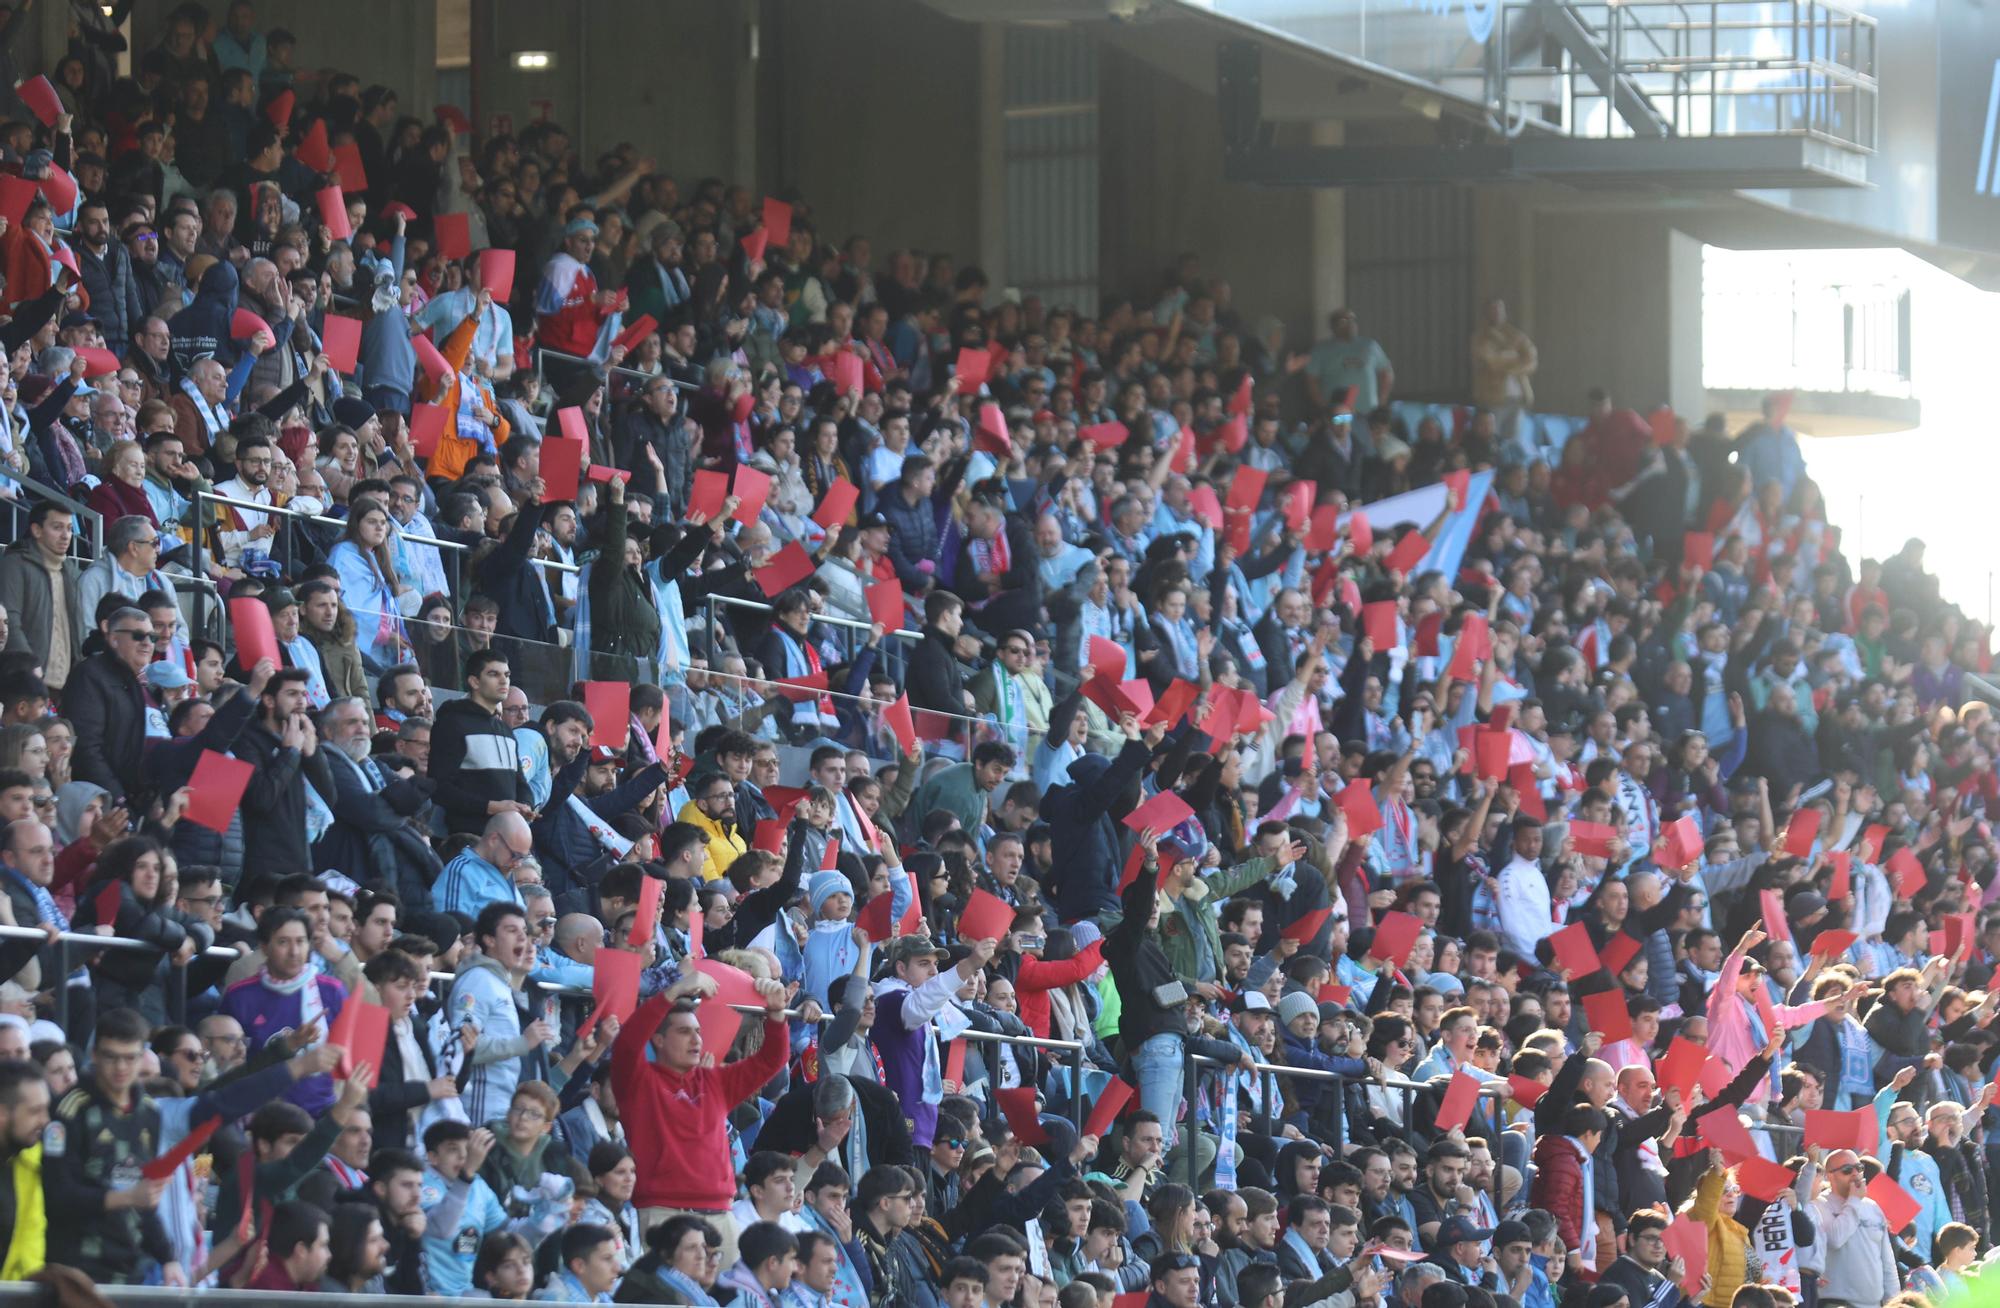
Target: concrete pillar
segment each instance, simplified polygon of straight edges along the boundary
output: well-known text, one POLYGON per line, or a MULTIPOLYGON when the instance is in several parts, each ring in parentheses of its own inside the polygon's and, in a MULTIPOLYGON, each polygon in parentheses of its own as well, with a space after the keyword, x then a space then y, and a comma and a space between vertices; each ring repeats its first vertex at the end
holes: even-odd
MULTIPOLYGON (((1340 188, 1317 188, 1311 191, 1308 230, 1312 320, 1303 339, 1292 344, 1304 349, 1323 336, 1331 312, 1346 303, 1345 192, 1340 188)), ((1310 144, 1317 146, 1339 146, 1344 144, 1344 124, 1337 121, 1323 121, 1310 124, 1310 144)))
POLYGON ((1702 310, 1703 272, 1702 243, 1698 238, 1677 230, 1670 230, 1667 237, 1668 271, 1668 305, 1667 400, 1679 414, 1698 415, 1705 411, 1705 391, 1702 374, 1703 333, 1702 310))
POLYGON ((736 45, 733 52, 734 94, 731 178, 756 186, 758 177, 757 164, 759 82, 762 37, 759 0, 736 0, 736 45))
POLYGON ((978 262, 994 290, 1009 285, 1006 220, 1008 199, 1005 154, 1005 102, 1006 50, 1005 27, 998 23, 982 23, 979 34, 977 98, 978 262))

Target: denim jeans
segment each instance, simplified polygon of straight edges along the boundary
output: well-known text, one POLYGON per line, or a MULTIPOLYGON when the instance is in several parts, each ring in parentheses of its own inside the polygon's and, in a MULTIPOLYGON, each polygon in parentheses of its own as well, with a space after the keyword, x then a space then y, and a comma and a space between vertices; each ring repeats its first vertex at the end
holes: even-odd
POLYGON ((1137 1088, 1140 1107, 1157 1115, 1163 1124, 1169 1140, 1173 1137, 1182 1102, 1186 1064, 1185 1040, 1174 1032, 1163 1032, 1148 1038, 1133 1055, 1133 1068, 1138 1080, 1137 1088))

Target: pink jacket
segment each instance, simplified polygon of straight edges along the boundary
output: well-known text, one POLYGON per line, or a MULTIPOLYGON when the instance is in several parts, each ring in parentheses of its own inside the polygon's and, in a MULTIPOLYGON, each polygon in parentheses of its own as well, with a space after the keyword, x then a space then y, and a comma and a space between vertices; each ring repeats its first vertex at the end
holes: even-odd
MULTIPOLYGON (((1708 1032, 1707 1049, 1725 1063, 1732 1074, 1739 1072, 1761 1049, 1753 1035, 1746 1001, 1735 992, 1743 961, 1743 954, 1733 951, 1725 960, 1707 1002, 1708 1032)), ((1788 1030, 1805 1025, 1822 1015, 1826 1006, 1820 1000, 1797 1006, 1780 1006, 1772 1003, 1765 986, 1757 986, 1753 1001, 1767 1039, 1779 1024, 1788 1030)), ((1760 1079, 1747 1098, 1751 1102, 1761 1102, 1769 1096, 1770 1082, 1768 1077, 1760 1079)))

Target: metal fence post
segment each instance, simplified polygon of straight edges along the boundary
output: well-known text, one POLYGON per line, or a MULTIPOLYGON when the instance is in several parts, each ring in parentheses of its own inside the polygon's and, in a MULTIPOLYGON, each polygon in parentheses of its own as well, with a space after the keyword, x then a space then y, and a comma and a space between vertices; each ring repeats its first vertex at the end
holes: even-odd
POLYGON ((1085 1068, 1084 1047, 1083 1041, 1077 1041, 1078 1046, 1072 1055, 1071 1068, 1072 1092, 1071 1116, 1081 1134, 1086 1120, 1084 1109, 1083 1077, 1085 1068))
MULTIPOLYGON (((1188 1124, 1185 1144, 1186 1182, 1189 1188, 1199 1194, 1197 1153, 1198 1115, 1197 1105, 1199 1073, 1197 1065, 1198 1056, 1190 1054, 1185 1059, 1184 1105, 1188 1124)), ((1178 1123, 1166 1124, 1174 1134, 1174 1144, 1180 1144, 1178 1123)))
POLYGON ((71 969, 69 963, 69 941, 65 938, 59 938, 54 945, 58 974, 53 989, 53 1021, 65 1031, 69 1031, 69 976, 71 969))
MULTIPOLYGON (((205 526, 202 505, 202 493, 198 485, 193 493, 190 540, 192 555, 192 572, 198 577, 206 575, 203 561, 205 526)), ((197 632, 206 634, 207 601, 206 588, 197 586, 194 603, 195 618, 194 625, 197 632)))

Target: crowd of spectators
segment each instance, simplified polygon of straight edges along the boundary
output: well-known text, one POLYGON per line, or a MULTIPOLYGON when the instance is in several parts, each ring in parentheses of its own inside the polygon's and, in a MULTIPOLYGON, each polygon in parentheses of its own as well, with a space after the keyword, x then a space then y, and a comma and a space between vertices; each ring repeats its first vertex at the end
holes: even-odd
MULTIPOLYGON (((1634 411, 1599 392, 1559 449, 1536 440, 1535 345, 1492 301, 1469 336, 1470 404, 1409 403, 1385 348, 1344 308, 1309 350, 1251 323, 1193 257, 1136 300, 1105 293, 1090 313, 995 291, 977 267, 820 228, 810 198, 674 176, 622 145, 589 156, 552 120, 500 135, 328 69, 244 3, 173 10, 157 47, 125 50, 121 5, 77 4, 71 52, 0 120, 0 491, 11 527, 0 585, 0 1279, 126 1285, 784 1308, 1738 1308, 1935 1302, 1978 1272, 1993 1237, 2000 718, 1987 700, 1988 635, 1940 595, 1917 543, 1850 568, 1777 395, 1745 430, 1634 411)), ((0 51, 30 10, 0 5, 0 51)))

